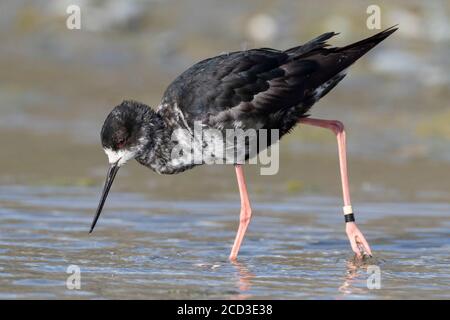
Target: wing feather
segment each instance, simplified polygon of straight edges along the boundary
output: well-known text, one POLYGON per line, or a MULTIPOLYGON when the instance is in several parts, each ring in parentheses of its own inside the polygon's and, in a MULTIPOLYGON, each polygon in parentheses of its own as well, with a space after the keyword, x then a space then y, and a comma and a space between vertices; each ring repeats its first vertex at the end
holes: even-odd
POLYGON ((326 33, 302 45, 283 51, 265 48, 234 52, 204 60, 194 65, 178 77, 166 90, 159 111, 163 113, 182 116, 186 123, 192 128, 195 121, 201 121, 204 125, 217 128, 234 128, 238 124, 243 128, 291 128, 298 118, 304 116, 315 102, 331 90, 344 77, 341 72, 369 50, 396 30, 396 28, 390 28, 371 37, 342 48, 329 47, 326 41, 338 34, 333 32, 326 33))

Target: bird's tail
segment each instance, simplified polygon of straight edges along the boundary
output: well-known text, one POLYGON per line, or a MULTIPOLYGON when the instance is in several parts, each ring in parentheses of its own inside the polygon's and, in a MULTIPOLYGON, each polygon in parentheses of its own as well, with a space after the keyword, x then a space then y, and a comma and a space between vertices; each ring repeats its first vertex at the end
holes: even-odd
MULTIPOLYGON (((314 61, 321 71, 311 76, 309 83, 312 89, 315 93, 312 97, 311 103, 312 103, 323 97, 343 79, 345 75, 345 70, 366 53, 397 30, 397 26, 393 26, 368 38, 343 47, 330 47, 325 41, 335 34, 331 33, 322 35, 321 37, 317 38, 312 41, 313 47, 310 51, 302 52, 300 56, 295 57, 301 61, 302 59, 314 61)), ((293 50, 288 52, 293 54, 293 50)))
POLYGON ((366 53, 397 30, 398 30, 397 24, 370 37, 354 43, 344 47, 336 48, 329 48, 333 51, 337 53, 344 53, 347 55, 351 56, 351 60, 355 61, 366 53))
POLYGON ((318 87, 330 81, 331 86, 329 90, 326 90, 320 95, 323 96, 328 92, 341 80, 345 74, 345 70, 366 53, 397 30, 397 26, 393 26, 368 38, 343 47, 327 47, 326 43, 319 49, 314 49, 310 52, 302 56, 302 58, 310 59, 316 62, 321 70, 320 74, 312 79, 311 84, 314 88, 318 87))

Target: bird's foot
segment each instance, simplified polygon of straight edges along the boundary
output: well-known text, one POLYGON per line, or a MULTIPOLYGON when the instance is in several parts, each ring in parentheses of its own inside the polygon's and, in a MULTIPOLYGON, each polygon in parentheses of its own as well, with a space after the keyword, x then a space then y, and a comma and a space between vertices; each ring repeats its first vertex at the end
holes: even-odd
POLYGON ((367 257, 372 257, 372 253, 370 247, 361 231, 358 228, 355 222, 346 222, 346 232, 350 242, 352 249, 356 255, 357 258, 363 259, 367 257))
POLYGON ((228 258, 231 263, 237 263, 237 254, 233 253, 232 252, 229 256, 229 258, 228 258))

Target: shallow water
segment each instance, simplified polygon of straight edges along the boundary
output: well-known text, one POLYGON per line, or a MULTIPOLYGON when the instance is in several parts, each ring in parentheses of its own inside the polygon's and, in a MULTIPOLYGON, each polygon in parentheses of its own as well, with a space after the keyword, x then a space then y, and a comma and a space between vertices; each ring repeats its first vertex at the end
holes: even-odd
POLYGON ((330 43, 342 46, 375 33, 366 28, 367 8, 373 1, 311 1, 263 1, 257 7, 250 1, 171 1, 115 1, 119 8, 105 1, 83 1, 83 30, 66 30, 66 8, 57 1, 18 1, 0 2, 0 145, 0 298, 128 298, 172 298, 227 299, 288 298, 325 299, 450 298, 450 130, 450 92, 449 5, 444 2, 378 1, 383 11, 383 27, 400 24, 400 31, 352 66, 346 79, 311 110, 313 117, 342 120, 346 126, 351 190, 358 223, 373 247, 374 260, 354 262, 345 232, 341 209, 339 172, 335 136, 318 128, 298 128, 280 143, 280 172, 275 176, 261 176, 255 166, 245 166, 255 213, 236 264, 227 261, 238 223, 239 201, 232 167, 206 166, 173 177, 156 175, 132 162, 121 170, 93 235, 88 233, 108 163, 98 141, 100 128, 108 112, 122 100, 133 98, 156 108, 168 83, 193 63, 220 53, 255 47, 290 48, 327 31, 341 32, 330 43), (249 24, 263 12, 279 29, 272 39, 262 41, 249 34, 249 24), (69 265, 77 265, 81 271, 81 290, 69 290, 66 286, 69 265), (381 269, 381 289, 368 289, 367 282, 375 266, 381 269))
POLYGON ((98 198, 98 188, 0 186, 0 298, 92 298, 233 299, 254 299, 263 298, 286 299, 357 299, 370 298, 425 299, 450 298, 450 240, 448 234, 450 223, 450 204, 433 203, 358 203, 357 220, 372 245, 375 257, 361 263, 353 259, 344 231, 339 198, 305 197, 281 200, 277 202, 254 202, 254 218, 250 226, 237 263, 228 263, 227 258, 237 227, 238 217, 238 201, 160 201, 134 193, 112 192, 94 233, 89 235, 88 230, 98 198), (68 265, 78 265, 81 272, 81 289, 69 290, 66 286, 68 265), (367 283, 374 266, 380 268, 381 289, 369 289, 367 283))

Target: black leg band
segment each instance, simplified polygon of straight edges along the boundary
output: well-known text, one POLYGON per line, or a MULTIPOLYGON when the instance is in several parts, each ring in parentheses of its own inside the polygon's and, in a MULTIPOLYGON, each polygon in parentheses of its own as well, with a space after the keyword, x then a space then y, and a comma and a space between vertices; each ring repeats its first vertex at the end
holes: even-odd
POLYGON ((348 214, 344 215, 345 219, 346 224, 348 222, 354 222, 355 220, 354 214, 352 213, 350 214, 348 214))

